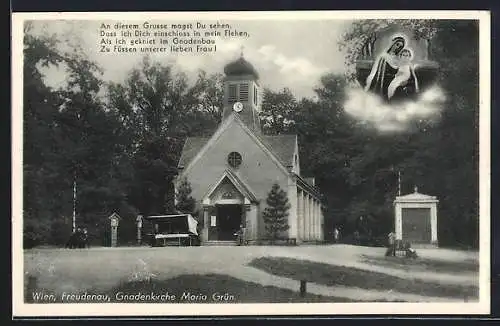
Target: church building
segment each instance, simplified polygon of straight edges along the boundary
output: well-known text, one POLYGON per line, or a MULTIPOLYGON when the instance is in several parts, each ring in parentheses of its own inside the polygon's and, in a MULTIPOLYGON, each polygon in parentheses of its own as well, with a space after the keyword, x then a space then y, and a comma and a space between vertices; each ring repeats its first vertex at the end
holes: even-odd
POLYGON ((266 199, 274 183, 278 184, 287 194, 290 205, 288 220, 289 229, 282 234, 283 238, 294 240, 298 243, 323 241, 324 237, 324 220, 320 200, 320 193, 314 182, 314 178, 301 177, 298 139, 296 135, 288 135, 267 136, 262 133, 259 116, 263 93, 260 85, 258 72, 243 56, 225 66, 223 119, 212 136, 207 138, 193 137, 186 139, 178 165, 179 173, 175 183, 176 190, 183 179, 187 179, 193 189, 191 194, 196 200, 200 215, 198 219, 202 227, 200 237, 203 244, 231 243, 236 241, 235 233, 243 226, 244 238, 248 244, 257 244, 264 240, 268 239, 262 214, 266 206, 266 199))

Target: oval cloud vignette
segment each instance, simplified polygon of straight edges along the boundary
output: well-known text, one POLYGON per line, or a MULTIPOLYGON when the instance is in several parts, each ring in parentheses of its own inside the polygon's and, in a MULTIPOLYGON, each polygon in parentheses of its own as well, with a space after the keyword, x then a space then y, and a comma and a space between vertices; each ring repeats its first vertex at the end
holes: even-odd
POLYGON ((381 132, 402 132, 407 130, 412 122, 417 122, 420 120, 432 120, 438 118, 446 98, 442 89, 438 86, 432 86, 420 94, 416 101, 407 101, 394 104, 383 101, 381 97, 375 94, 366 91, 360 87, 346 89, 346 100, 344 106, 344 111, 359 121, 365 124, 371 125, 381 132))

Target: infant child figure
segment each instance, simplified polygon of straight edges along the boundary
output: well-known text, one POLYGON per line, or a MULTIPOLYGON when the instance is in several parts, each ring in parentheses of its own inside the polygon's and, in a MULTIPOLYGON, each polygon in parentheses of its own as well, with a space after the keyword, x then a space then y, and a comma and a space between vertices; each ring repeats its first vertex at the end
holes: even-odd
POLYGON ((411 80, 414 79, 414 90, 412 90, 412 94, 418 92, 418 82, 414 71, 414 67, 412 63, 413 57, 413 52, 410 48, 406 48, 401 51, 399 61, 399 65, 398 70, 394 78, 388 87, 388 98, 390 99, 394 96, 399 87, 406 93, 408 92, 404 88, 409 85, 411 80))

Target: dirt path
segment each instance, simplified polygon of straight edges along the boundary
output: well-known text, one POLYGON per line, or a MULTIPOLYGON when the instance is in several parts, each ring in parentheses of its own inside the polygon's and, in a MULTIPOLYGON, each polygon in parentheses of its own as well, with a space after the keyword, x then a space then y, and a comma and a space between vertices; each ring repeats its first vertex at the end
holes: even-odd
MULTIPOLYGON (((361 269, 363 270, 387 274, 388 275, 409 279, 419 279, 419 280, 449 284, 473 285, 478 284, 479 278, 478 273, 463 273, 457 274, 438 272, 431 270, 423 271, 407 270, 389 267, 378 266, 364 262, 364 259, 361 254, 356 254, 354 253, 347 258, 341 259, 337 256, 328 256, 321 252, 320 253, 310 252, 306 255, 302 252, 300 253, 283 251, 279 253, 281 257, 300 259, 304 259, 316 262, 361 269)), ((385 250, 384 248, 369 248, 372 249, 379 249, 378 255, 383 257, 385 250)), ((354 246, 345 246, 343 250, 339 246, 340 251, 348 252, 354 246)))
MULTIPOLYGON (((371 248, 339 245, 335 246, 267 247, 230 247, 154 248, 95 248, 81 250, 48 249, 27 251, 24 260, 26 271, 38 275, 39 286, 60 291, 80 291, 92 288, 110 288, 121 282, 131 280, 134 275, 146 275, 150 274, 159 279, 166 279, 185 274, 202 274, 213 273, 229 275, 242 280, 297 291, 299 290, 299 283, 295 280, 270 274, 255 268, 248 266, 249 262, 258 257, 285 257, 357 268, 410 279, 414 278, 446 284, 477 284, 477 273, 466 273, 454 274, 431 271, 421 272, 409 272, 404 270, 367 264, 362 261, 362 255, 376 256, 384 253, 384 248, 371 248)), ((330 286, 308 283, 308 292, 320 295, 342 297, 354 300, 385 300, 389 301, 400 300, 416 302, 430 302, 455 301, 451 298, 437 298, 397 292, 368 290, 354 287, 330 286)), ((474 253, 458 253, 454 259, 474 259, 474 253)), ((439 257, 439 252, 433 252, 435 257, 439 257)), ((443 255, 449 258, 448 252, 443 255)))
MULTIPOLYGON (((364 289, 355 287, 335 286, 326 286, 309 282, 307 285, 307 292, 318 295, 340 297, 352 300, 367 301, 392 301, 421 302, 463 302, 463 300, 459 300, 452 298, 424 296, 393 291, 381 291, 364 289)), ((242 280, 250 282, 258 283, 265 286, 272 286, 299 292, 300 284, 298 281, 287 278, 269 274, 251 267, 237 267, 231 269, 231 275, 242 280)))

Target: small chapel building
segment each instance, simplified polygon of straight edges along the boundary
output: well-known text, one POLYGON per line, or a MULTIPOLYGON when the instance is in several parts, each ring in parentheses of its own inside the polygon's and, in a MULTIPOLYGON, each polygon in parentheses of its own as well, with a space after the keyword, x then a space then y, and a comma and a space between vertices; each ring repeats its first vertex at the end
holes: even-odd
POLYGON ((319 190, 314 183, 314 179, 301 176, 298 140, 296 135, 288 135, 267 136, 262 133, 259 115, 262 102, 262 93, 258 74, 254 67, 242 56, 225 66, 223 117, 221 123, 210 138, 192 137, 186 139, 178 164, 179 174, 175 183, 176 191, 181 180, 187 179, 193 189, 191 194, 196 200, 200 214, 199 219, 201 226, 200 236, 202 244, 229 242, 236 242, 235 233, 243 226, 245 241, 249 244, 257 244, 268 239, 262 214, 266 206, 266 198, 274 183, 278 184, 287 194, 290 205, 288 220, 289 229, 281 236, 299 243, 323 241, 324 237, 324 219, 321 207, 319 190))
POLYGON ((416 185, 413 193, 402 196, 397 196, 394 202, 395 216, 395 227, 396 239, 411 243, 413 245, 438 247, 438 220, 437 207, 439 200, 434 196, 423 194, 418 192, 416 185))

